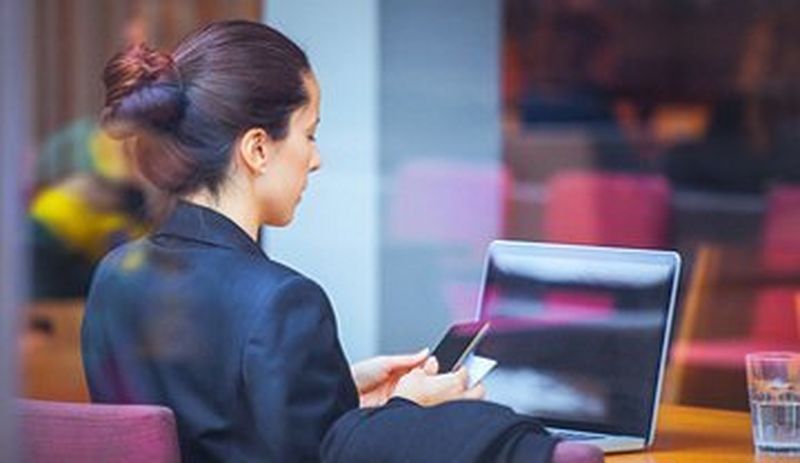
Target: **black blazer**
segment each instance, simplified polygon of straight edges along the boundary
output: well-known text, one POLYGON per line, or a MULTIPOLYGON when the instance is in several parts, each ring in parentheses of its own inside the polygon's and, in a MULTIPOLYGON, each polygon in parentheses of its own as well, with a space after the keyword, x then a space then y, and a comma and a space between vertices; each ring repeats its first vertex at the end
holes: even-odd
POLYGON ((83 362, 93 402, 163 404, 176 413, 182 457, 186 462, 316 461, 324 434, 337 418, 358 405, 358 397, 349 368, 338 340, 336 322, 328 298, 317 284, 297 272, 269 259, 252 239, 227 218, 206 208, 180 202, 172 216, 151 237, 119 247, 104 259, 97 270, 90 290, 82 332, 83 362))

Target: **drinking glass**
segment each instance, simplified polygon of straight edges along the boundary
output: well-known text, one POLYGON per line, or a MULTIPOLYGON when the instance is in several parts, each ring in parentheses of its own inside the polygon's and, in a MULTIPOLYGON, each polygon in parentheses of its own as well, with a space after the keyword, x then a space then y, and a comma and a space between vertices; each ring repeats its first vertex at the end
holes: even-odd
POLYGON ((800 456, 800 353, 788 352, 762 352, 749 354, 746 357, 748 389, 754 442, 757 454, 771 455, 800 456))

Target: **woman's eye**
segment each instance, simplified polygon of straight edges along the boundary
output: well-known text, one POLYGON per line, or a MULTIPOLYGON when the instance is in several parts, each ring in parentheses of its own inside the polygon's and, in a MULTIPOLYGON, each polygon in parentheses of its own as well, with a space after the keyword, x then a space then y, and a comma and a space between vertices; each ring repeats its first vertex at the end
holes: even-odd
POLYGON ((314 135, 309 135, 308 138, 310 141, 315 142, 316 142, 316 136, 314 135))

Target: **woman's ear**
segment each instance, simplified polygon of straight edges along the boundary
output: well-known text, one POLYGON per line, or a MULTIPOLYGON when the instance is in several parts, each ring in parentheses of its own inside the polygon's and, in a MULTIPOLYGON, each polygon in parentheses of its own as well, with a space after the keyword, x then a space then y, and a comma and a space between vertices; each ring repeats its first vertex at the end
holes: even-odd
POLYGON ((246 131, 239 141, 238 146, 238 155, 245 168, 251 173, 255 175, 259 175, 265 172, 273 150, 273 141, 263 128, 251 128, 246 131))

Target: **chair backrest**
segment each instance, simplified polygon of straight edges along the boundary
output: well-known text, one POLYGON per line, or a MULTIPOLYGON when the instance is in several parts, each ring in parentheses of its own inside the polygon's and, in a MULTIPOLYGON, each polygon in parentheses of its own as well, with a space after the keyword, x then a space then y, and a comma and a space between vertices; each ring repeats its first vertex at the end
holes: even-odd
POLYGON ((800 286, 793 288, 784 288, 780 287, 760 290, 756 297, 751 333, 752 339, 771 341, 782 341, 788 344, 793 343, 795 348, 800 348, 800 323, 797 319, 798 313, 795 306, 798 294, 800 294, 800 286))
POLYGON ((180 460, 175 421, 172 411, 166 407, 150 405, 107 405, 59 402, 19 399, 17 403, 17 415, 19 419, 23 461, 27 463, 49 463, 108 462, 123 461, 129 463, 178 463, 180 460))
MULTIPOLYGON (((800 187, 793 185, 780 185, 773 188, 769 192, 762 239, 762 266, 765 273, 779 276, 783 274, 794 275, 800 272, 800 200, 800 187)), ((786 283, 777 283, 773 286, 760 289, 756 298, 755 311, 753 318, 752 336, 757 339, 780 340, 793 343, 800 348, 800 327, 797 320, 796 297, 800 292, 800 285, 787 279, 786 283)))
POLYGON ((768 270, 800 270, 800 233, 796 232, 800 229, 800 186, 792 185, 780 185, 771 189, 768 195, 766 212, 762 237, 763 263, 768 270))
POLYGON ((640 247, 662 247, 667 244, 671 188, 664 177, 653 175, 637 175, 601 172, 566 172, 554 176, 548 185, 544 214, 543 235, 546 240, 581 244, 614 245, 640 247))

